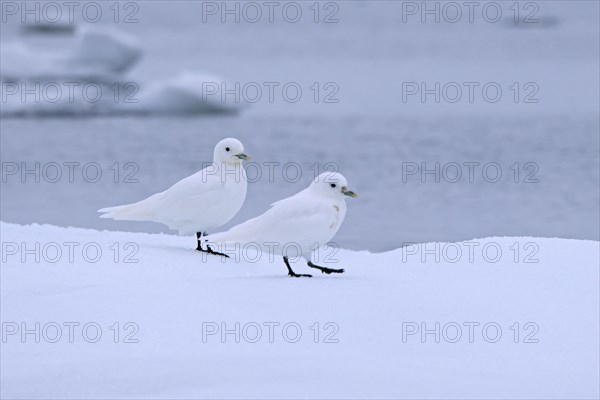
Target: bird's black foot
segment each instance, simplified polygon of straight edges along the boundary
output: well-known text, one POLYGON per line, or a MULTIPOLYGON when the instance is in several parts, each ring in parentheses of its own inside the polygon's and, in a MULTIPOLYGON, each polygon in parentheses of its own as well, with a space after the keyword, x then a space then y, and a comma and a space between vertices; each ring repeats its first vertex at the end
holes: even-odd
POLYGON ((292 270, 287 257, 283 257, 283 259, 287 267, 288 271, 288 275, 294 277, 312 277, 312 275, 308 274, 297 274, 292 270))
POLYGON ((230 258, 230 256, 224 253, 213 251, 210 246, 207 246, 207 250, 202 249, 200 245, 199 244, 195 251, 203 252, 209 254, 215 255, 217 256, 221 256, 226 258, 230 258))
POLYGON ((292 271, 288 273, 288 276, 295 277, 312 277, 312 275, 308 274, 297 274, 292 271))
POLYGON ((207 248, 206 252, 209 254, 211 254, 228 258, 230 258, 230 256, 224 253, 213 251, 210 246, 207 246, 207 248))
POLYGON ((344 269, 335 269, 323 267, 316 265, 309 261, 308 263, 307 263, 309 267, 314 268, 319 270, 323 273, 327 274, 336 273, 344 273, 344 269))
POLYGON ((204 235, 201 231, 196 233, 197 240, 197 244, 196 251, 203 252, 214 255, 230 258, 228 255, 220 252, 213 251, 211 247, 207 245, 207 250, 204 250, 201 245, 201 238, 203 235, 206 236, 208 235, 205 232, 204 235))

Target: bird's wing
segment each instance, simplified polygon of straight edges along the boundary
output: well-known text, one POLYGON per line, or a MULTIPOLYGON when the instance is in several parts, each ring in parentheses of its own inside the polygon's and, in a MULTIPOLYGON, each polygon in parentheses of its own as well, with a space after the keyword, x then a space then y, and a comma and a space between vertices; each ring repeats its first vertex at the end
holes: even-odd
POLYGON ((120 219, 142 219, 153 218, 160 214, 161 219, 165 218, 169 219, 179 214, 184 207, 205 204, 209 207, 214 203, 219 201, 218 195, 219 189, 225 186, 219 176, 207 174, 202 170, 179 181, 163 192, 157 193, 145 199, 138 202, 126 205, 106 208, 99 210, 100 212, 109 213, 101 217, 120 219))
POLYGON ((164 192, 164 201, 170 202, 174 199, 180 199, 189 196, 200 196, 205 195, 210 196, 210 192, 214 192, 224 187, 225 183, 217 175, 208 175, 202 170, 181 180, 173 185, 164 192))
POLYGON ((311 228, 326 225, 329 216, 325 211, 325 206, 319 202, 311 201, 301 192, 296 195, 273 203, 272 207, 261 215, 238 225, 225 232, 209 235, 209 241, 218 242, 264 243, 269 242, 286 243, 304 240, 304 236, 311 236, 311 228))
POLYGON ((222 190, 225 184, 220 177, 215 175, 208 175, 200 171, 176 183, 164 192, 162 197, 157 205, 160 210, 161 217, 180 219, 183 210, 190 212, 195 209, 201 208, 208 214, 212 208, 218 209, 223 200, 223 194, 222 190))

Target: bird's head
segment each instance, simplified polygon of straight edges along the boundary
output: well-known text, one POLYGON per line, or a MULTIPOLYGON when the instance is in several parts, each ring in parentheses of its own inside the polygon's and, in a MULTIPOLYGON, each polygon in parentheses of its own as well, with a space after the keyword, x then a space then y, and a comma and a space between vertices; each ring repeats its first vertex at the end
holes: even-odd
POLYGON ((318 176, 310 185, 310 190, 317 192, 323 195, 344 200, 346 196, 354 198, 358 196, 356 193, 348 189, 348 184, 346 179, 342 174, 335 172, 325 172, 318 176))
POLYGON ((244 160, 251 160, 251 158, 244 153, 244 147, 242 143, 238 140, 234 138, 227 138, 222 140, 215 146, 214 153, 214 162, 219 164, 224 163, 233 164, 240 163, 244 160))

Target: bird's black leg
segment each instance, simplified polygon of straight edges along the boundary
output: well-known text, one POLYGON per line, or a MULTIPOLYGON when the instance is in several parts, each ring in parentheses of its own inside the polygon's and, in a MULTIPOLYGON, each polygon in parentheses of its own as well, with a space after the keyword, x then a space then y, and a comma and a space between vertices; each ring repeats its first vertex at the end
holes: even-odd
POLYGON ((201 237, 203 236, 207 236, 207 233, 197 232, 196 235, 198 243, 197 246, 196 250, 202 252, 207 252, 205 253, 221 256, 228 258, 231 258, 226 254, 222 253, 213 251, 210 246, 207 245, 207 250, 202 249, 201 244, 201 237))
POLYGON ((335 269, 323 267, 314 264, 310 261, 307 262, 308 266, 312 268, 318 269, 323 273, 329 274, 334 273, 343 273, 344 271, 344 269, 335 269))
POLYGON ((308 274, 297 274, 292 270, 287 257, 284 256, 283 259, 287 267, 288 271, 288 275, 294 277, 312 277, 312 275, 308 274))
POLYGON ((202 232, 197 232, 196 235, 197 240, 197 244, 196 251, 203 251, 202 247, 201 246, 201 242, 202 232))

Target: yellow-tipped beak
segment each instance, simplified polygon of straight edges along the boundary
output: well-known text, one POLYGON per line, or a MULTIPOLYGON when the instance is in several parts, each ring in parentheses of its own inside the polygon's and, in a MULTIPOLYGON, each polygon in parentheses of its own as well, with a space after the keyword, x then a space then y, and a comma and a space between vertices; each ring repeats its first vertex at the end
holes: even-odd
POLYGON ((239 153, 241 154, 237 154, 236 157, 240 158, 238 159, 246 160, 248 161, 252 159, 251 157, 243 153, 239 153))
POLYGON ((343 194, 351 197, 354 198, 358 197, 358 194, 350 190, 347 190, 343 191, 343 194))

